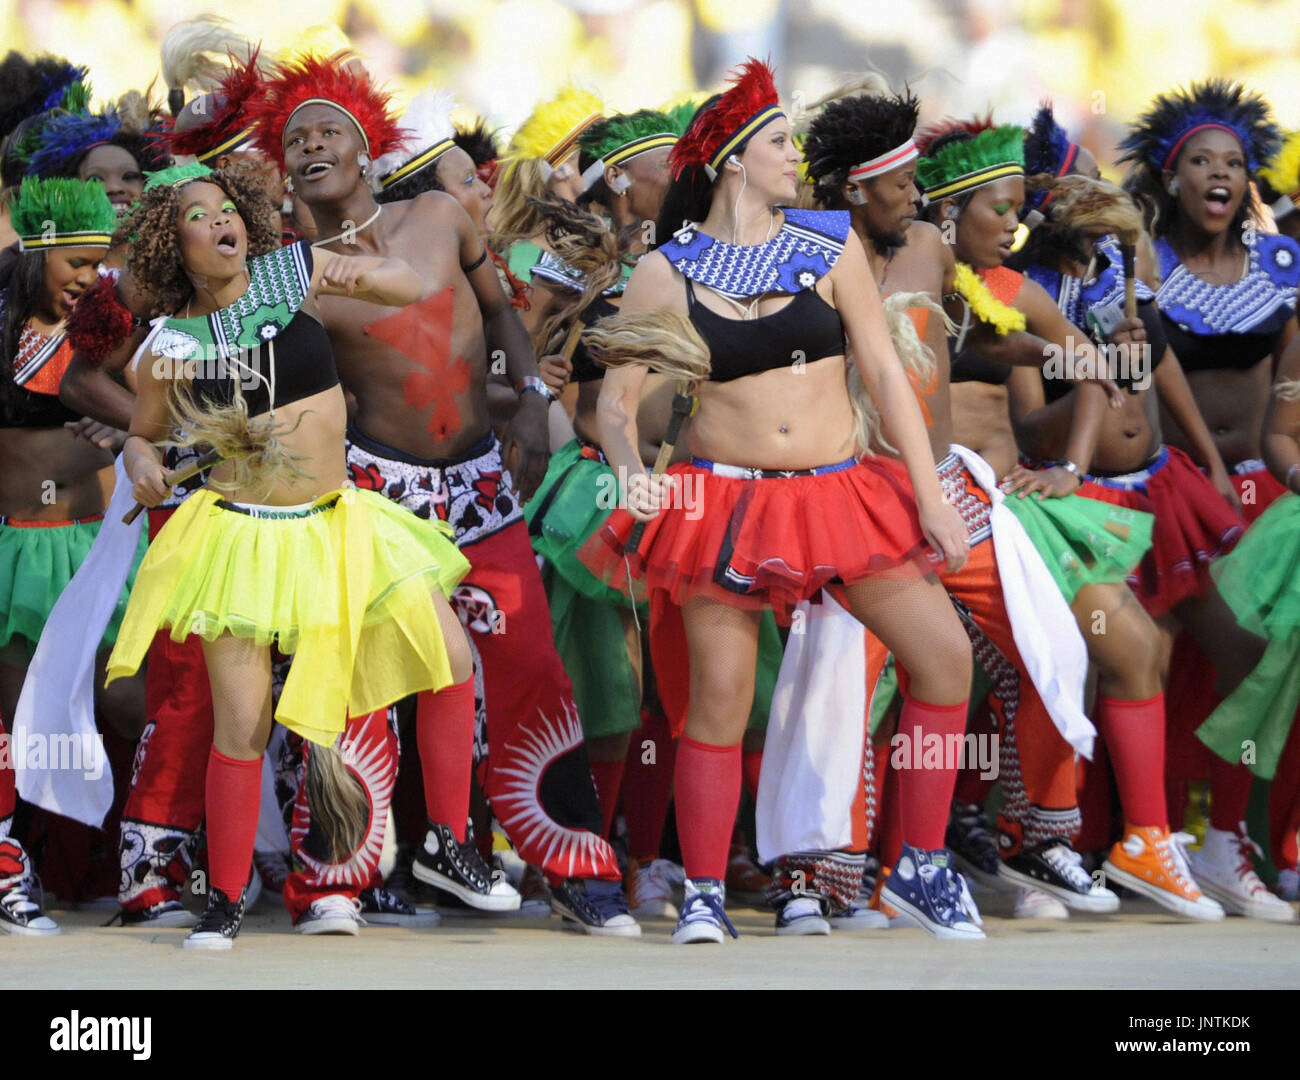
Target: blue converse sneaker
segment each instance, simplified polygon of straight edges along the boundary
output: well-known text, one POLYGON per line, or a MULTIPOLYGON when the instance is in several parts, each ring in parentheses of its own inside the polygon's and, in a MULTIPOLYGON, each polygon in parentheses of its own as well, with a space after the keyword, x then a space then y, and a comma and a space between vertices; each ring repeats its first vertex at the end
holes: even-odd
POLYGON ((984 939, 982 924, 964 879, 951 865, 951 854, 945 848, 926 853, 905 843, 898 861, 881 892, 881 899, 897 910, 901 917, 941 939, 960 940, 984 939))
POLYGON ((684 887, 684 897, 677 926, 672 936, 673 944, 685 944, 701 942, 722 943, 725 939, 724 928, 736 939, 739 935, 725 913, 725 886, 715 878, 687 878, 684 887))
POLYGON ((636 937, 641 936, 641 927, 629 912, 626 897, 621 882, 610 882, 593 879, 567 879, 551 890, 551 909, 563 917, 563 927, 597 936, 636 937))
POLYGON ((413 906, 388 889, 375 887, 361 890, 359 897, 361 906, 360 913, 364 920, 362 924, 387 925, 416 928, 438 926, 442 921, 438 911, 432 908, 413 906))

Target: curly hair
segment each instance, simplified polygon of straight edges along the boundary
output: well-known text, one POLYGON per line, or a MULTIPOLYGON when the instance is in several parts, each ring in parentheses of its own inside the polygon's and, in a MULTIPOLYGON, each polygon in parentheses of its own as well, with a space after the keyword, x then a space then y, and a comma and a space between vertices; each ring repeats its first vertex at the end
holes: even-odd
MULTIPOLYGON (((173 314, 194 291, 181 261, 176 229, 181 187, 160 185, 146 191, 133 211, 122 221, 113 237, 114 245, 129 243, 128 268, 133 280, 152 297, 151 317, 173 314)), ((282 246, 278 210, 262 192, 252 178, 257 166, 241 162, 215 171, 200 180, 222 188, 234 203, 248 233, 248 257, 253 258, 273 251, 282 246)))

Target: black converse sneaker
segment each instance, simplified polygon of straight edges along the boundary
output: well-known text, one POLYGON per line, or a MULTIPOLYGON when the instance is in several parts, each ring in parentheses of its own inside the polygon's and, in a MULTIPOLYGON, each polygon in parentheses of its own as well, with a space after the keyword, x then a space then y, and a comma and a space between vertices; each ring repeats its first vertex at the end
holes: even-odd
POLYGON ((29 893, 31 883, 29 878, 20 881, 0 894, 0 930, 16 936, 50 936, 60 934, 60 928, 52 919, 45 915, 38 904, 32 900, 29 893))
POLYGON ((1109 913, 1119 910, 1119 897, 1092 878, 1083 867, 1081 857, 1064 838, 1056 837, 1022 850, 1019 854, 1005 859, 998 868, 1000 876, 1023 887, 1035 889, 1057 898, 1069 908, 1090 913, 1109 913))
POLYGON ((245 912, 245 898, 248 890, 242 891, 237 901, 231 901, 224 892, 209 883, 206 908, 182 945, 187 949, 228 950, 233 948, 233 940, 241 927, 245 912))
POLYGON ((430 822, 424 843, 416 852, 411 871, 416 879, 454 896, 470 906, 484 911, 501 912, 517 911, 520 905, 520 896, 501 871, 494 874, 482 859, 475 842, 471 826, 467 825, 465 842, 457 841, 449 826, 430 822))

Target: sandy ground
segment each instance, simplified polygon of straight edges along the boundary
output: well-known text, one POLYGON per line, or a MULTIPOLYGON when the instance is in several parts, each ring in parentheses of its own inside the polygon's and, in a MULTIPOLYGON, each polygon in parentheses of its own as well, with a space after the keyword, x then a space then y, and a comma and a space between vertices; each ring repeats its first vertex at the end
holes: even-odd
POLYGON ((1075 915, 1069 922, 1012 920, 1009 898, 981 894, 988 941, 952 943, 936 941, 917 929, 846 933, 814 938, 777 938, 771 913, 739 906, 731 913, 741 937, 722 946, 671 947, 669 922, 647 922, 640 940, 600 939, 562 931, 559 919, 446 918, 437 929, 365 927, 358 936, 296 936, 276 896, 265 897, 247 920, 232 952, 195 954, 180 947, 186 931, 104 927, 105 912, 52 911, 64 933, 47 939, 0 937, 0 988, 97 989, 122 988, 804 988, 1295 988, 1300 982, 1300 925, 1279 925, 1237 918, 1210 925, 1173 918, 1146 901, 1126 901, 1120 915, 1099 918, 1075 915))

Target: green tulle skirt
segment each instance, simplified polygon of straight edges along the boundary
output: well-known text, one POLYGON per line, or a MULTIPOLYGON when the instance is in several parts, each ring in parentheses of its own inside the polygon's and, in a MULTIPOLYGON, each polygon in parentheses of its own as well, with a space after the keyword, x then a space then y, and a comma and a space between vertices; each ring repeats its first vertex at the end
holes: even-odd
POLYGON ((1121 583, 1140 562, 1152 544, 1153 516, 1144 512, 1074 495, 1039 500, 1032 496, 1022 498, 1012 495, 1003 503, 1018 519, 1043 559, 1067 601, 1072 603, 1079 590, 1086 585, 1121 583))
MULTIPOLYGON (((33 647, 38 643, 46 621, 60 595, 89 553, 99 532, 102 519, 56 524, 29 522, 0 524, 0 646, 6 645, 15 637, 24 639, 33 647)), ((133 565, 102 641, 104 647, 114 644, 127 607, 130 590, 148 542, 143 529, 133 565)))
POLYGON ((1272 779, 1300 702, 1300 498, 1288 494, 1274 502, 1249 529, 1232 553, 1210 567, 1219 592, 1244 627, 1269 639, 1264 657, 1242 684, 1218 706, 1197 731, 1198 737, 1224 760, 1245 762, 1260 778, 1272 779))

